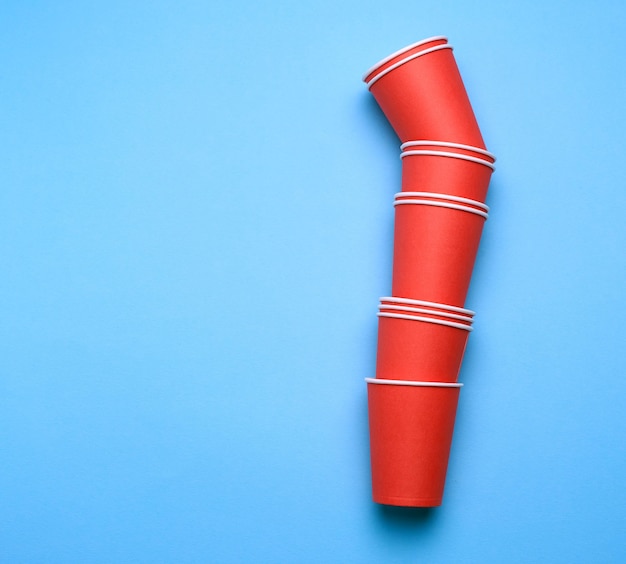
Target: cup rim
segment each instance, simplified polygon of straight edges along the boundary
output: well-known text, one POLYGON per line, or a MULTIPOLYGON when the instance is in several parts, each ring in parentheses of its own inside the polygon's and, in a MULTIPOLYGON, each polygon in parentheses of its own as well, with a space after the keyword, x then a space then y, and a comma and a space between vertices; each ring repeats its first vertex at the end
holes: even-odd
POLYGON ((429 43, 435 41, 443 40, 448 41, 448 37, 441 35, 437 36, 434 36, 418 41, 396 51, 384 58, 380 60, 374 65, 367 70, 364 74, 362 78, 363 81, 379 67, 383 65, 398 56, 408 51, 421 45, 429 43))
POLYGON ((411 386, 416 387, 431 387, 454 388, 461 388, 465 384, 457 382, 441 382, 435 381, 431 382, 421 381, 410 381, 389 379, 371 378, 366 377, 365 380, 368 384, 397 385, 411 386))
POLYGON ((486 166, 490 168, 494 171, 496 170, 494 164, 486 160, 468 155, 444 151, 422 150, 410 150, 401 152, 400 156, 401 160, 407 156, 438 156, 451 158, 455 158, 472 162, 486 166))
POLYGON ((473 322, 473 318, 468 315, 462 315, 448 312, 438 311, 434 311, 422 308, 413 308, 408 306, 398 305, 389 305, 381 304, 378 309, 389 309, 399 311, 413 312, 420 313, 428 315, 433 315, 455 319, 468 322, 471 324, 473 322))
POLYGON ((405 200, 399 199, 394 201, 394 207, 398 205, 430 205, 430 206, 446 208, 472 213, 481 216, 486 220, 488 218, 488 214, 481 210, 462 205, 444 202, 437 202, 429 200, 423 200, 407 199, 405 200))
POLYGON ((404 151, 407 147, 420 146, 438 146, 462 149, 472 151, 486 156, 492 159, 495 164, 496 156, 492 153, 484 149, 474 146, 464 144, 442 141, 416 140, 414 141, 408 141, 403 143, 400 147, 401 151, 404 151))
POLYGON ((423 50, 408 56, 381 71, 373 77, 370 81, 366 83, 369 90, 380 78, 402 65, 424 55, 426 55, 439 50, 446 49, 453 50, 453 46, 448 43, 435 46, 431 48, 423 50))
POLYGON ((489 211, 489 207, 484 203, 477 200, 441 193, 429 192, 422 192, 402 191, 394 195, 394 199, 400 199, 404 197, 425 197, 437 199, 449 200, 455 202, 464 203, 473 206, 482 208, 487 212, 489 211))
POLYGON ((444 320, 411 315, 388 313, 378 311, 377 316, 380 317, 385 317, 390 318, 424 322, 456 328, 470 332, 473 331, 473 327, 470 325, 444 320))
POLYGON ((475 312, 472 310, 451 305, 434 302, 401 297, 389 296, 387 297, 382 297, 378 300, 381 302, 385 301, 418 305, 453 311, 474 316, 475 312))

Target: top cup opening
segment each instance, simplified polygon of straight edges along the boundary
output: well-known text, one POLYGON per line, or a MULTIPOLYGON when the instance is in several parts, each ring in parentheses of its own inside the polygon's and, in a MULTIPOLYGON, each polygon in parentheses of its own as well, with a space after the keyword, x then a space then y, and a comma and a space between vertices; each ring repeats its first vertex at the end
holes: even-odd
POLYGON ((430 43, 439 44, 445 44, 448 40, 446 36, 434 36, 429 38, 422 40, 407 46, 395 52, 381 60, 365 72, 362 78, 364 82, 369 83, 377 73, 381 72, 387 66, 391 66, 396 59, 409 54, 413 51, 420 51, 426 48, 430 43))

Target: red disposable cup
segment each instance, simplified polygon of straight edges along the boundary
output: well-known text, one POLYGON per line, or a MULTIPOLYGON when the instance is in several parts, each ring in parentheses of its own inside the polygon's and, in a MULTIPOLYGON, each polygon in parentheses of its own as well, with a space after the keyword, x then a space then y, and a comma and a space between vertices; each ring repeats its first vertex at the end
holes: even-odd
POLYGON ((475 312, 469 309, 453 306, 448 304, 438 303, 421 300, 412 299, 404 297, 394 296, 382 297, 380 299, 381 305, 391 304, 392 305, 405 305, 411 307, 422 307, 431 309, 436 311, 457 313, 472 318, 475 314, 475 312))
POLYGON ((377 354, 376 363, 376 377, 381 379, 440 382, 453 383, 457 381, 469 335, 472 330, 471 323, 461 322, 447 318, 430 315, 420 315, 387 310, 382 307, 379 313, 377 354))
POLYGON ((460 388, 463 384, 448 384, 419 382, 383 381, 367 378, 373 501, 377 503, 396 506, 429 507, 441 505, 442 501, 460 388))
POLYGON ((419 199, 395 200, 396 211, 395 215, 392 294, 462 307, 466 298, 487 212, 459 204, 444 202, 436 202, 419 199))
POLYGON ((364 80, 399 137, 404 142, 414 139, 431 139, 471 145, 484 148, 484 143, 453 55, 452 48, 445 37, 437 36, 410 46, 382 60, 365 74, 364 80))
POLYGON ((481 202, 485 201, 491 176, 495 168, 491 159, 484 155, 464 149, 432 145, 410 146, 401 153, 402 165, 402 192, 416 191, 441 193, 452 196, 466 198, 481 202))

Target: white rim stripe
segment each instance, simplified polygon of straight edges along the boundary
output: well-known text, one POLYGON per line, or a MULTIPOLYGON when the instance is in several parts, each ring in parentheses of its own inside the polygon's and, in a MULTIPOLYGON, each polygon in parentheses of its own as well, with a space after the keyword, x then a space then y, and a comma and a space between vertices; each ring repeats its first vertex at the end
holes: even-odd
POLYGON ((471 310, 455 306, 433 302, 392 296, 390 297, 381 297, 379 302, 391 302, 411 304, 430 307, 458 312, 473 316, 475 315, 475 312, 471 310))
POLYGON ((489 208, 487 205, 479 201, 466 198, 446 194, 427 192, 411 192, 408 191, 404 192, 400 192, 394 195, 394 199, 398 199, 409 196, 425 197, 448 200, 462 203, 481 208, 488 212, 489 208))
POLYGON ((495 166, 490 162, 483 159, 462 154, 442 151, 422 150, 403 151, 400 156, 401 159, 407 156, 415 155, 436 156, 461 159, 477 163, 488 167, 495 171, 495 166))
POLYGON ((425 387, 459 388, 463 387, 463 383, 456 383, 438 382, 410 381, 386 379, 372 378, 365 378, 365 381, 369 384, 398 385, 406 386, 425 387))
POLYGON ((409 147, 416 146, 440 146, 467 150, 479 153, 491 158, 495 163, 496 159, 494 154, 484 149, 477 147, 463 144, 439 141, 420 140, 418 141, 409 141, 402 144, 400 148, 402 152, 409 147))
POLYGON ((376 315, 379 317, 384 317, 410 320, 419 321, 441 325, 448 326, 454 328, 456 328, 470 332, 474 329, 471 326, 450 321, 428 318, 417 316, 389 313, 380 312, 376 315))
POLYGON ((445 40, 447 43, 447 37, 443 36, 435 36, 417 42, 410 45, 399 50, 384 58, 374 65, 367 70, 361 79, 365 82, 366 78, 373 73, 376 69, 385 64, 396 57, 404 53, 421 45, 429 43, 435 41, 445 40))
POLYGON ((387 309, 401 311, 420 313, 429 315, 433 315, 445 317, 458 320, 465 321, 471 324, 473 320, 470 316, 466 316, 445 312, 438 312, 431 310, 420 308, 414 308, 406 306, 402 306, 381 304, 379 309, 387 309))
POLYGON ((427 54, 443 49, 453 49, 452 45, 448 44, 443 44, 419 52, 411 55, 392 65, 388 67, 382 71, 373 78, 367 83, 368 89, 371 89, 372 85, 385 75, 394 70, 400 66, 410 61, 427 54))
POLYGON ((431 201, 432 200, 397 200, 394 202, 394 206, 399 205, 428 205, 438 207, 453 209, 463 211, 475 214, 487 219, 488 215, 487 213, 477 209, 451 203, 431 201))

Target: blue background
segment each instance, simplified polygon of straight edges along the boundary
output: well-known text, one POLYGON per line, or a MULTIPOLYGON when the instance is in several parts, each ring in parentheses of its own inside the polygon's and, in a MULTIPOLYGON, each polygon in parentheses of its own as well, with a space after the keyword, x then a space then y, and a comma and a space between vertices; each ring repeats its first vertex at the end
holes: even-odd
POLYGON ((138 562, 623 562, 626 557, 626 375, 624 370, 626 261, 624 132, 626 128, 626 5, 620 2, 417 2, 394 5, 377 1, 151 2, 3 2, 0 8, 0 312, 0 561, 9 563, 138 562), (462 371, 464 381, 443 507, 431 510, 386 508, 371 502, 365 383, 374 371, 378 297, 390 294, 394 194, 400 183, 399 143, 360 78, 382 56, 436 33, 448 35, 488 147, 499 157, 488 198, 490 209, 467 305, 478 312, 462 371))

